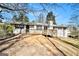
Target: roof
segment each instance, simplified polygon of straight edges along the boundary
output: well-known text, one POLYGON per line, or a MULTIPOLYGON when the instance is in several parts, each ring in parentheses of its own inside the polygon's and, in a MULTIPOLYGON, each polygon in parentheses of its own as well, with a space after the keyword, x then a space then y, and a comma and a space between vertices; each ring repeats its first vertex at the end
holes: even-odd
MULTIPOLYGON (((17 22, 13 23, 10 24, 19 24, 30 25, 38 25, 49 26, 47 23, 36 23, 30 22, 24 23, 20 22, 17 22)), ((68 26, 62 25, 52 25, 52 27, 62 27, 66 28, 68 26)))
POLYGON ((27 25, 41 25, 48 26, 48 24, 46 23, 35 23, 29 22, 31 23, 27 23, 27 25))
POLYGON ((66 28, 68 26, 62 25, 64 26, 60 25, 53 25, 50 27, 62 27, 66 28))

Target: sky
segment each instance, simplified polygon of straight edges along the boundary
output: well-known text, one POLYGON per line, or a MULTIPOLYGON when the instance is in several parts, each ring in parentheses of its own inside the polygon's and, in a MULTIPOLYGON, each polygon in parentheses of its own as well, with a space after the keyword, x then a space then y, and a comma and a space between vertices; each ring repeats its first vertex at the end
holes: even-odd
MULTIPOLYGON (((60 25, 62 24, 65 24, 65 25, 68 24, 68 22, 70 21, 69 19, 70 19, 72 13, 72 9, 70 8, 70 6, 66 5, 64 3, 62 4, 61 3, 59 5, 61 5, 62 7, 47 7, 47 9, 49 13, 51 10, 56 17, 55 17, 56 23, 60 25)), ((26 14, 29 17, 29 19, 31 22, 32 20, 36 20, 36 18, 40 13, 39 11, 37 13, 35 13, 35 15, 33 13, 26 14), (36 16, 36 17, 35 17, 36 16)), ((31 3, 29 4, 30 7, 28 7, 33 9, 39 10, 42 9, 42 6, 39 5, 39 4, 31 4, 31 3)), ((11 19, 12 18, 12 15, 10 13, 3 13, 3 16, 6 17, 7 19, 11 19)), ((43 12, 41 12, 41 13, 44 13, 44 15, 46 17, 47 13, 43 11, 43 12)), ((11 20, 8 20, 11 21, 11 20)), ((36 12, 36 11, 35 12, 36 12)))
MULTIPOLYGON (((58 4, 62 6, 63 7, 58 7, 54 9, 55 8, 48 7, 48 11, 50 12, 51 10, 56 17, 55 18, 57 24, 62 25, 60 24, 65 24, 65 25, 69 23, 72 12, 71 8, 69 8, 71 7, 64 4, 58 4)), ((38 9, 42 9, 42 7, 37 4, 32 4, 32 8, 34 5, 34 8, 38 9)), ((36 18, 31 14, 30 13, 29 18, 32 20, 36 18)), ((45 17, 47 14, 46 12, 45 17)))

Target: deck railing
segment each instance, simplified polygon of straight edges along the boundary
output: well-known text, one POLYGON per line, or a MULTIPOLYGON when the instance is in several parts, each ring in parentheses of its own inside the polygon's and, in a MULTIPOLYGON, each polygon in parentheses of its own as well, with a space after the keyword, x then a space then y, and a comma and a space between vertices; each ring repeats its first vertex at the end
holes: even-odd
POLYGON ((56 33, 54 31, 50 30, 43 30, 31 29, 29 30, 28 28, 26 32, 28 34, 40 34, 47 35, 56 36, 56 33))

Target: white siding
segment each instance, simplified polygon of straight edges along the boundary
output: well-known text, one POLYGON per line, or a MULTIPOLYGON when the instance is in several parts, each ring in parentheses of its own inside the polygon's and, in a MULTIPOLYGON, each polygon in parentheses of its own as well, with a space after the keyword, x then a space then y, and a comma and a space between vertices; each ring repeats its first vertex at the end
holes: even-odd
POLYGON ((43 25, 42 27, 39 31, 39 28, 37 31, 37 27, 38 26, 34 25, 34 28, 31 28, 30 26, 29 31, 31 33, 35 33, 42 34, 42 29, 43 31, 44 27, 43 25))
POLYGON ((13 33, 15 34, 19 34, 21 30, 21 33, 26 33, 26 27, 25 25, 23 29, 18 28, 14 28, 13 33))
POLYGON ((29 25, 29 31, 30 33, 34 33, 36 28, 35 24, 34 27, 31 28, 29 25))
POLYGON ((70 32, 67 28, 65 31, 65 37, 69 37, 67 36, 71 33, 70 32))
POLYGON ((18 29, 14 29, 13 32, 15 34, 19 34, 20 33, 20 29, 16 28, 18 29))
POLYGON ((59 29, 58 27, 57 32, 57 36, 60 37, 64 37, 65 31, 63 29, 59 29))
POLYGON ((51 21, 48 21, 48 29, 53 29, 53 25, 52 27, 53 23, 53 21, 49 20, 51 21))

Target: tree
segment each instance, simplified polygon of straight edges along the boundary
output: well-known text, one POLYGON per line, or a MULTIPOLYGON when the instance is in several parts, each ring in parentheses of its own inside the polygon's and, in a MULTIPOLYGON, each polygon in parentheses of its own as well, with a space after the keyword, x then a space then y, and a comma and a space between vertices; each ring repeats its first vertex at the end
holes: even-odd
POLYGON ((70 21, 75 27, 79 27, 79 15, 73 15, 72 17, 71 15, 70 21))
POLYGON ((2 38, 5 34, 4 30, 3 29, 3 24, 0 24, 0 38, 2 38))
POLYGON ((44 17, 43 13, 40 13, 38 17, 38 22, 40 23, 44 23, 44 21, 45 17, 44 17))
POLYGON ((6 27, 6 31, 8 35, 14 34, 13 33, 13 26, 11 25, 7 25, 6 27))
POLYGON ((2 23, 2 19, 4 19, 1 13, 2 11, 1 7, 0 9, 0 23, 2 23))
POLYGON ((75 3, 73 4, 73 3, 68 5, 71 7, 72 11, 72 13, 70 17, 70 22, 77 27, 79 27, 79 3, 75 3))
MULTIPOLYGON (((23 4, 17 3, 2 3, 1 2, 0 7, 2 10, 0 12, 5 12, 9 13, 13 15, 14 18, 17 13, 18 15, 20 11, 23 11, 24 13, 28 13, 28 11, 30 11, 27 3, 25 4, 24 2, 23 4)), ((31 11, 32 11, 32 10, 31 9, 31 11)), ((5 18, 5 17, 4 16, 4 18, 5 18)))
POLYGON ((29 18, 25 15, 23 11, 21 11, 20 10, 19 15, 14 15, 12 19, 14 22, 20 22, 24 23, 25 22, 29 22, 29 18))
POLYGON ((52 20, 54 25, 55 23, 56 25, 55 18, 55 17, 52 12, 50 12, 47 14, 46 21, 52 20))
POLYGON ((18 21, 17 15, 14 15, 12 19, 14 23, 15 22, 18 21))
POLYGON ((73 35, 77 36, 76 39, 79 35, 79 15, 76 14, 76 15, 71 16, 70 21, 70 23, 68 24, 70 24, 72 29, 70 31, 72 36, 73 35))
POLYGON ((28 3, 30 4, 26 3, 1 3, 0 6, 2 8, 3 12, 6 12, 10 13, 14 15, 15 12, 19 13, 19 11, 24 11, 24 13, 29 13, 36 14, 38 12, 45 11, 47 11, 43 13, 48 13, 48 10, 56 9, 56 8, 61 7, 62 9, 62 5, 54 3, 49 3, 51 4, 47 3, 46 4, 44 3, 41 4, 41 3, 35 5, 38 5, 42 7, 43 8, 37 9, 36 9, 32 6, 33 4, 28 3), (50 9, 50 8, 51 8, 52 9, 50 9))
POLYGON ((21 11, 19 13, 19 21, 22 22, 24 21, 24 13, 25 12, 21 11))
POLYGON ((35 20, 30 21, 33 23, 35 23, 35 20))
POLYGON ((24 23, 25 22, 29 22, 29 18, 25 15, 23 11, 22 10, 19 14, 18 21, 19 19, 19 21, 24 23))
POLYGON ((2 20, 0 18, 0 23, 2 23, 2 20))
POLYGON ((29 18, 26 16, 24 16, 24 22, 29 22, 29 18))

